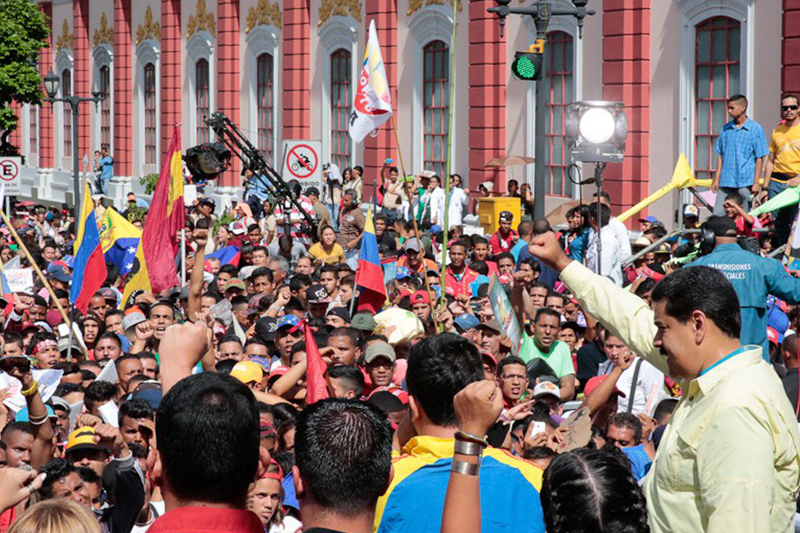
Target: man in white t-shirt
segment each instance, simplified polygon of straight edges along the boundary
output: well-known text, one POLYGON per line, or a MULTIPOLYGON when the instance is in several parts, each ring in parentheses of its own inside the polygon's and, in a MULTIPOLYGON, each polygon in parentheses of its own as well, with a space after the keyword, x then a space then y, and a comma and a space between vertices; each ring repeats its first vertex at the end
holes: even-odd
MULTIPOLYGON (((664 395, 664 374, 648 362, 635 354, 631 365, 622 372, 617 381, 616 386, 626 396, 618 398, 618 412, 629 412, 635 414, 643 413, 649 415, 664 395), (636 379, 636 386, 633 387, 634 375, 636 379)), ((618 361, 620 353, 632 351, 619 338, 605 331, 604 349, 608 359, 598 366, 598 376, 610 375, 618 361)))
POLYGON ((586 252, 586 266, 594 272, 598 273, 598 260, 599 262, 599 274, 608 277, 613 280, 615 284, 621 286, 623 282, 622 262, 630 255, 630 244, 628 243, 627 252, 610 224, 610 209, 605 204, 601 204, 600 215, 600 221, 597 220, 597 211, 592 209, 590 213, 590 222, 592 230, 586 252), (599 258, 597 251, 598 232, 602 244, 599 258))

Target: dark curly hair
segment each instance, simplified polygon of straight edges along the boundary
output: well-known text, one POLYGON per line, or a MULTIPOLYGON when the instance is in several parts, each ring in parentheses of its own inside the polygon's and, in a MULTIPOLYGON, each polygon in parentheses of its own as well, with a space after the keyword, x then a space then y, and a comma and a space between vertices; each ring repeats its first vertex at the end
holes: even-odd
POLYGON ((645 500, 641 489, 633 477, 629 468, 615 455, 599 450, 579 449, 572 452, 559 455, 545 471, 541 495, 547 533, 649 533, 645 500))

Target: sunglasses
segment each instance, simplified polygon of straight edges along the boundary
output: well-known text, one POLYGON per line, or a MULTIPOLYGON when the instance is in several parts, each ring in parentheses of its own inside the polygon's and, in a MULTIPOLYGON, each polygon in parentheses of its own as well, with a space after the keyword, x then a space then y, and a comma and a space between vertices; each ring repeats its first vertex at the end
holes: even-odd
POLYGON ((782 111, 797 110, 798 110, 799 106, 797 105, 790 105, 788 106, 781 106, 782 111))

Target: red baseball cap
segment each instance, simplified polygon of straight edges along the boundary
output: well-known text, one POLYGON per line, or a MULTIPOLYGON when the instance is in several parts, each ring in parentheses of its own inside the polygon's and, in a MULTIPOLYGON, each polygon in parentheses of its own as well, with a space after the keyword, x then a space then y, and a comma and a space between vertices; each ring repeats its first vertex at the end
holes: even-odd
MULTIPOLYGON (((584 388, 584 392, 585 396, 590 395, 594 390, 607 376, 596 376, 589 379, 584 388)), ((616 394, 624 398, 626 395, 615 386, 611 394, 616 394)))
POLYGON ((412 294, 410 298, 410 302, 412 305, 417 303, 421 303, 430 304, 430 298, 427 292, 422 290, 418 290, 412 294))

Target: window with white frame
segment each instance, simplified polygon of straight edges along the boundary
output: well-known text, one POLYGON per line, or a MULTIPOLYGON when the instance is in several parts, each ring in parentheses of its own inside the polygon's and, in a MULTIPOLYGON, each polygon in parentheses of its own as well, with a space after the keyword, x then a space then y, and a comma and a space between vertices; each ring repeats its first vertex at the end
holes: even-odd
POLYGON ((445 174, 446 166, 447 144, 449 117, 449 76, 450 72, 449 61, 449 47, 444 41, 435 40, 430 42, 423 47, 423 136, 424 147, 423 156, 423 165, 426 170, 431 170, 441 177, 445 174))
POLYGON ((156 101, 157 97, 156 86, 156 69, 154 63, 149 63, 144 66, 143 92, 144 116, 144 164, 157 164, 157 120, 156 101))
MULTIPOLYGON (((69 105, 63 104, 62 119, 63 129, 62 127, 63 137, 63 153, 65 157, 72 157, 72 111, 69 105)), ((63 69, 61 76, 61 88, 63 97, 67 98, 72 96, 72 82, 71 69, 63 69)))
POLYGON ((349 167, 351 159, 351 142, 348 123, 352 105, 352 56, 350 51, 342 48, 337 50, 330 55, 330 109, 331 123, 330 127, 331 137, 330 161, 342 169, 349 167))
POLYGON ((574 65, 574 41, 572 35, 563 31, 548 32, 545 53, 544 88, 547 96, 545 141, 546 195, 571 197, 573 193, 573 183, 568 179, 567 174, 570 163, 566 148, 565 119, 567 105, 575 100, 574 65))
POLYGON ((199 59, 195 65, 195 117, 196 139, 196 143, 205 143, 209 141, 209 128, 204 121, 209 115, 210 98, 209 75, 209 62, 205 59, 199 59))
POLYGON ((30 105, 28 108, 29 122, 28 132, 29 144, 28 150, 33 153, 39 154, 39 129, 38 124, 39 106, 30 105))
POLYGON ((257 147, 271 165, 273 158, 274 134, 274 86, 273 82, 274 68, 274 62, 273 55, 265 52, 258 56, 256 62, 257 66, 256 79, 257 133, 257 147))
POLYGON ((727 97, 740 93, 740 72, 741 22, 729 17, 719 16, 706 19, 695 26, 695 130, 694 135, 695 173, 698 179, 713 179, 716 163, 715 144, 722 127, 728 121, 727 108, 727 97))
POLYGON ((111 124, 112 116, 111 108, 112 104, 110 66, 103 66, 99 68, 98 88, 102 99, 99 104, 100 110, 100 145, 101 149, 111 150, 112 126, 111 124))

